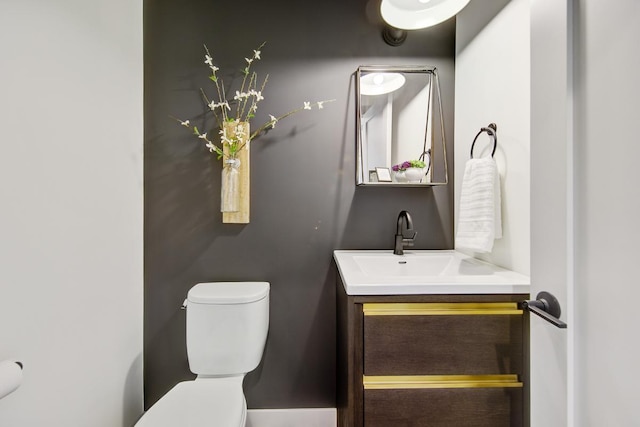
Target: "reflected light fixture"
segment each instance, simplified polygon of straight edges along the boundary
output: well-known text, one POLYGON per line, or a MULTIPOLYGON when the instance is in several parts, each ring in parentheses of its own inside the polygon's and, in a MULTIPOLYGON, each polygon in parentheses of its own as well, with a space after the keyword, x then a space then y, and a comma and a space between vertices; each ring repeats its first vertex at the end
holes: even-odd
POLYGON ((360 93, 363 95, 378 95, 390 93, 402 87, 406 80, 402 74, 398 73, 371 73, 363 76, 360 80, 360 93))
POLYGON ((392 28, 386 27, 383 32, 383 38, 389 45, 397 46, 403 43, 406 38, 406 30, 413 30, 425 28, 433 26, 445 21, 456 15, 468 4, 470 0, 381 0, 380 10, 383 20, 392 28))

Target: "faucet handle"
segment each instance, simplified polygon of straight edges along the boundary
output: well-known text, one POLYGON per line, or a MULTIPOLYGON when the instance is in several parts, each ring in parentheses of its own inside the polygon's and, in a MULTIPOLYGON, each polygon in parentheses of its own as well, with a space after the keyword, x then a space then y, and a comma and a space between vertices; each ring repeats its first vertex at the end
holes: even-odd
MULTIPOLYGON (((403 240, 406 240, 411 242, 412 244, 415 239, 418 233, 416 232, 418 231, 414 231, 412 236, 411 237, 407 237, 403 235, 403 240)), ((409 232, 413 231, 412 229, 408 229, 407 232, 409 232)))
MULTIPOLYGON (((414 241, 417 234, 415 231, 411 237, 405 237, 403 234, 402 239, 403 246, 412 247, 414 246, 414 241)), ((410 231, 412 230, 407 230, 410 231)))

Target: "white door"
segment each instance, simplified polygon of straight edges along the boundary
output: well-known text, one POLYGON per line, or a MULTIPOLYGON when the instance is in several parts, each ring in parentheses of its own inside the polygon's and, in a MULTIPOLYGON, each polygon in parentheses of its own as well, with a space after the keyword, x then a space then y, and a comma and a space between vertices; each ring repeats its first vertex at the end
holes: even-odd
POLYGON ((573 230, 572 95, 571 64, 572 60, 570 0, 531 0, 531 239, 531 295, 533 299, 541 291, 549 292, 557 297, 562 309, 561 319, 568 324, 568 329, 561 329, 535 315, 530 315, 531 393, 531 427, 563 427, 572 425, 572 345, 573 325, 572 321, 573 243, 573 230))

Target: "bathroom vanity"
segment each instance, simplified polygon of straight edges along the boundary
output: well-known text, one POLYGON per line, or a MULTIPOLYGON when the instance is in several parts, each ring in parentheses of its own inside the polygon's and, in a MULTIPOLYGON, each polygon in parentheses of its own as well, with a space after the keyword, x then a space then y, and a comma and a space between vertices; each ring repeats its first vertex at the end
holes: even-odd
POLYGON ((454 251, 408 251, 402 256, 393 255, 391 251, 334 251, 337 268, 338 379, 337 384, 338 427, 435 426, 528 426, 528 313, 523 311, 520 303, 529 297, 529 278, 477 260, 454 251))

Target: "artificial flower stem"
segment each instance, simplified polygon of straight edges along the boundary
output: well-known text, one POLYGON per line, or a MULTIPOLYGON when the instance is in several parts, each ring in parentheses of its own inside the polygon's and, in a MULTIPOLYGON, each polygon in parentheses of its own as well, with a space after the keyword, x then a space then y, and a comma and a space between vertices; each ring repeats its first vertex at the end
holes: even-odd
MULTIPOLYGON (((219 102, 223 102, 226 98, 225 99, 224 88, 224 84, 220 85, 218 81, 219 79, 215 76, 215 72, 212 71, 213 75, 215 78, 214 82, 218 93, 219 102)), ((226 112, 223 107, 222 111, 223 117, 223 122, 226 121, 226 112)), ((207 55, 211 57, 210 53, 206 45, 204 45, 205 50, 207 55)))
MULTIPOLYGON (((261 127, 251 134, 251 140, 258 136, 258 135, 269 127, 271 127, 275 120, 270 120, 262 125, 261 127)), ((285 118, 301 111, 305 110, 304 106, 290 111, 280 116, 276 117, 275 122, 277 122, 285 118)), ((336 100, 334 99, 329 100, 319 101, 320 104, 328 103, 336 100)), ((317 101, 314 105, 318 105, 317 101)))

